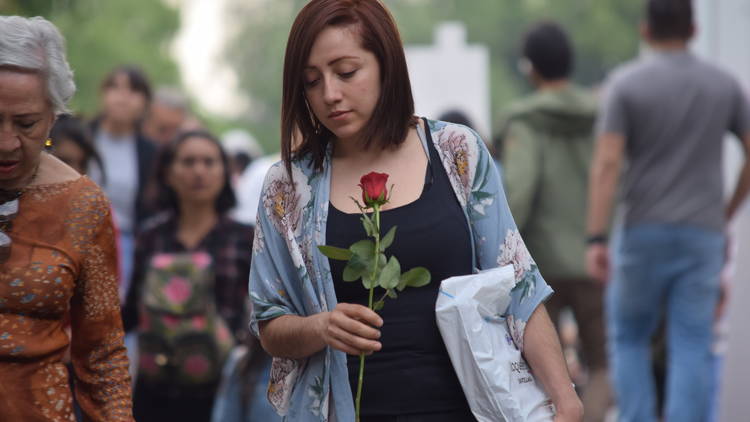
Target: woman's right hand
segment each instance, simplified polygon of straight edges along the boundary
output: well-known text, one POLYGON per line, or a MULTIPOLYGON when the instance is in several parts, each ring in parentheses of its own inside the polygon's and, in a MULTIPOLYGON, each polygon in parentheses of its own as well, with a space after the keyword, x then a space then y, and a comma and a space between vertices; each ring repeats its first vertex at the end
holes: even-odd
POLYGON ((372 310, 364 306, 356 304, 339 303, 333 311, 319 314, 317 331, 327 345, 351 355, 370 354, 381 349, 382 345, 378 340, 381 334, 377 328, 383 325, 383 319, 372 310))

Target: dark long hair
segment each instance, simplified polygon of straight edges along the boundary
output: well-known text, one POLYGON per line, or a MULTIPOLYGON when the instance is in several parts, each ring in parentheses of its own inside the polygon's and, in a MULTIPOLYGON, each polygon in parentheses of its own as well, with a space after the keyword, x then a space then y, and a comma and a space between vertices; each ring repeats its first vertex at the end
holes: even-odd
POLYGON ((93 142, 91 133, 86 123, 80 118, 65 114, 58 116, 58 117, 50 132, 50 137, 53 142, 51 151, 54 155, 56 145, 65 140, 71 141, 83 151, 84 155, 84 161, 86 165, 86 172, 88 172, 88 165, 92 160, 98 167, 103 179, 106 179, 103 162, 93 142))
POLYGON ((204 139, 211 142, 218 148, 223 166, 223 177, 224 185, 216 200, 215 205, 217 213, 221 216, 225 214, 236 205, 236 198, 231 185, 231 181, 229 160, 227 155, 218 139, 209 132, 202 130, 195 130, 181 133, 169 144, 164 147, 159 153, 155 169, 155 176, 154 180, 156 184, 158 193, 158 205, 160 210, 170 211, 175 215, 179 215, 179 201, 177 194, 167 182, 168 178, 167 174, 174 161, 180 147, 188 138, 197 138, 204 139))
POLYGON ((120 65, 111 70, 104 78, 101 83, 100 90, 104 91, 113 86, 115 82, 115 78, 119 75, 125 75, 132 91, 138 92, 144 96, 147 104, 151 102, 152 98, 152 89, 147 75, 139 66, 125 64, 127 65, 120 65))
POLYGON ((361 39, 362 48, 373 53, 376 57, 380 66, 381 92, 371 118, 363 130, 366 145, 373 143, 383 148, 403 143, 408 133, 409 127, 415 124, 414 113, 414 104, 403 45, 395 21, 384 5, 378 0, 312 0, 299 12, 290 31, 284 60, 281 129, 281 152, 287 171, 291 176, 291 160, 311 153, 316 168, 321 169, 327 146, 334 134, 320 124, 320 130, 316 132, 317 122, 306 102, 303 80, 303 72, 317 36, 328 26, 351 26, 361 39))

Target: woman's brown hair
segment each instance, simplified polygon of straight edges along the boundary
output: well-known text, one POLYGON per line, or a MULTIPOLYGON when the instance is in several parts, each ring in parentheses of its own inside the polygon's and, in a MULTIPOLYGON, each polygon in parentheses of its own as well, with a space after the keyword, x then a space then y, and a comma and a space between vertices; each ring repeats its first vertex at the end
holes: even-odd
POLYGON ((353 26, 361 39, 361 47, 375 54, 380 67, 381 93, 371 118, 363 129, 363 137, 368 147, 373 143, 383 148, 400 144, 405 140, 410 125, 414 125, 414 105, 404 50, 397 26, 391 14, 379 0, 311 0, 298 14, 292 26, 287 45, 284 64, 281 121, 281 152, 287 171, 291 176, 291 160, 310 154, 316 169, 321 169, 327 146, 333 136, 329 130, 319 123, 308 107, 304 92, 303 73, 313 45, 319 34, 328 26, 353 26))

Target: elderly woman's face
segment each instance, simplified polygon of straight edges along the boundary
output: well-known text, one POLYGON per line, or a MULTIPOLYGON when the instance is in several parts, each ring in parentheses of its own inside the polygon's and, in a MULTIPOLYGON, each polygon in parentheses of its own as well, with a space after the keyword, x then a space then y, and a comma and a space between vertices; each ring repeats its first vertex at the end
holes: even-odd
POLYGON ((43 78, 35 73, 4 69, 0 69, 0 189, 18 188, 28 182, 37 167, 44 144, 55 119, 54 113, 47 96, 43 78))

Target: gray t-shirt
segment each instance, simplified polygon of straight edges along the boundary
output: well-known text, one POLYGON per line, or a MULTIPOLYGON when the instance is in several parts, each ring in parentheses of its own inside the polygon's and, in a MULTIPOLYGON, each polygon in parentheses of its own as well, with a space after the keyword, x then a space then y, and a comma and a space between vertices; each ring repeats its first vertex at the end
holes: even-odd
POLYGON ((134 135, 114 136, 100 129, 95 136, 95 143, 102 159, 106 177, 102 179, 100 171, 91 171, 91 178, 102 186, 111 202, 116 222, 120 230, 124 232, 130 232, 134 231, 135 213, 135 204, 139 183, 136 141, 134 135), (107 183, 101 183, 105 178, 107 183))
POLYGON ((646 58, 625 65, 614 73, 606 88, 605 97, 597 126, 598 133, 610 133, 624 136, 627 166, 623 179, 621 206, 626 225, 641 223, 670 223, 694 225, 711 229, 724 230, 724 209, 722 167, 722 140, 728 131, 740 137, 750 134, 750 107, 738 82, 727 73, 686 51, 656 52, 646 58))

